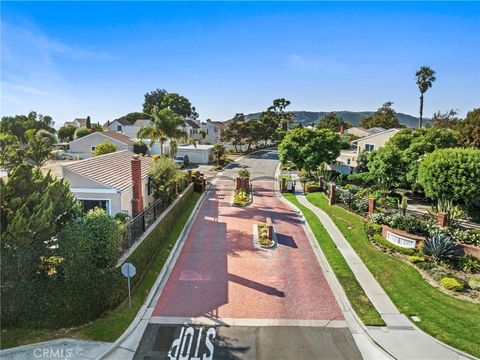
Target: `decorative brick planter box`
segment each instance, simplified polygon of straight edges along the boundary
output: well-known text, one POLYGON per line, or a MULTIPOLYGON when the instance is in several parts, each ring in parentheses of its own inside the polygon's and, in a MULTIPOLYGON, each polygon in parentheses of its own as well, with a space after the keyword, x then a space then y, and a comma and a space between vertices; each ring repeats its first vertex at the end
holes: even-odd
POLYGON ((383 224, 382 231, 382 236, 388 241, 393 244, 401 247, 414 249, 418 247, 424 240, 425 242, 425 237, 408 233, 408 232, 396 229, 391 228, 383 224))

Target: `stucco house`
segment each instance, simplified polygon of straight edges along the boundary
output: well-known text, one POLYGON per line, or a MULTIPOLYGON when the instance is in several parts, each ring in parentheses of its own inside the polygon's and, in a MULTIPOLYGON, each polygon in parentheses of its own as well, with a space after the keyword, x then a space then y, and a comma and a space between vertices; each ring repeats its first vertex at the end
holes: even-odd
POLYGON ((128 137, 133 139, 137 138, 137 134, 139 130, 145 127, 153 124, 153 121, 149 119, 140 119, 136 120, 134 124, 131 124, 128 120, 120 118, 113 121, 112 122, 108 121, 104 124, 103 129, 107 131, 118 132, 123 134, 128 137))
POLYGON ((362 151, 372 151, 382 147, 397 133, 402 129, 393 128, 381 131, 378 131, 373 134, 366 136, 360 138, 351 142, 352 148, 345 150, 341 150, 340 156, 336 160, 335 164, 330 164, 329 168, 345 175, 352 173, 357 166, 357 161, 358 157, 362 151))
POLYGON ((354 135, 360 137, 364 137, 376 134, 377 133, 385 131, 385 129, 384 128, 376 127, 368 129, 366 129, 359 127, 353 127, 346 130, 345 129, 345 133, 352 135, 354 135))
POLYGON ((153 193, 147 172, 152 159, 148 157, 141 157, 127 150, 124 150, 61 165, 61 175, 70 185, 70 189, 82 206, 84 211, 97 207, 103 208, 109 215, 114 215, 120 212, 126 212, 133 218, 154 202, 153 193))
POLYGON ((91 157, 92 153, 96 146, 106 141, 107 141, 117 146, 117 150, 128 150, 133 151, 134 140, 130 138, 123 134, 117 132, 111 131, 105 131, 101 132, 94 132, 90 134, 74 140, 68 143, 68 147, 71 154, 81 159, 91 157))
POLYGON ((203 142, 210 144, 217 144, 221 142, 220 140, 221 134, 222 131, 228 128, 228 125, 222 122, 218 121, 213 121, 207 118, 206 122, 200 122, 200 124, 201 128, 205 130, 206 136, 203 142))
POLYGON ((69 122, 65 122, 64 125, 65 126, 85 127, 86 127, 87 119, 88 118, 75 118, 73 121, 69 122))

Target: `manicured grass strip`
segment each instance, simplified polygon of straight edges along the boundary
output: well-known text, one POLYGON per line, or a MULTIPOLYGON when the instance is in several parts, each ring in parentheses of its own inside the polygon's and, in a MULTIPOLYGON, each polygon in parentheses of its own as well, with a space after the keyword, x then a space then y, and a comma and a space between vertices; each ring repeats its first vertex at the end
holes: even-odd
POLYGON ((294 194, 282 194, 285 198, 299 208, 303 213, 315 236, 315 237, 346 294, 349 300, 351 305, 362 321, 366 325, 374 325, 381 326, 385 324, 380 315, 368 298, 348 265, 319 219, 312 211, 299 203, 294 194))
POLYGON ((17 328, 3 329, 1 334, 2 342, 2 348, 6 348, 64 337, 70 337, 101 341, 113 342, 125 331, 130 324, 145 301, 163 266, 186 223, 201 194, 194 193, 185 210, 178 219, 147 273, 139 286, 132 295, 132 308, 130 309, 128 304, 128 300, 118 307, 109 312, 103 317, 83 326, 77 328, 64 330, 17 328))
POLYGON ((421 321, 415 324, 423 330, 438 339, 456 348, 467 352, 475 356, 480 357, 480 305, 457 299, 441 292, 426 282, 415 268, 378 250, 370 243, 364 230, 363 219, 357 215, 353 214, 338 206, 329 206, 326 197, 320 193, 307 194, 308 201, 326 212, 334 222, 401 312, 408 316, 415 315, 419 316, 421 321))

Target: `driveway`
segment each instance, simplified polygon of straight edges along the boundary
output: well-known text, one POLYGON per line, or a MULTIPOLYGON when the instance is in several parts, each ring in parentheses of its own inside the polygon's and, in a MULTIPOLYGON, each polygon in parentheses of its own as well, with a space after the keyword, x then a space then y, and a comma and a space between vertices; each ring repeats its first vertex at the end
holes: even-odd
POLYGON ((360 358, 360 354, 348 329, 342 313, 324 276, 302 226, 300 216, 274 194, 274 175, 278 162, 278 152, 265 150, 244 157, 236 167, 225 171, 208 193, 196 217, 179 256, 162 292, 158 294, 152 307, 153 315, 134 358, 179 358, 183 355, 196 357, 199 353, 215 355, 211 358, 279 359, 286 358, 310 359, 325 358, 360 358), (254 202, 247 208, 231 207, 231 201, 235 177, 239 166, 249 167, 254 191, 254 202), (252 232, 255 223, 264 222, 267 217, 271 217, 279 245, 273 249, 258 249, 253 245, 252 232), (210 319, 203 324, 201 318, 210 319))

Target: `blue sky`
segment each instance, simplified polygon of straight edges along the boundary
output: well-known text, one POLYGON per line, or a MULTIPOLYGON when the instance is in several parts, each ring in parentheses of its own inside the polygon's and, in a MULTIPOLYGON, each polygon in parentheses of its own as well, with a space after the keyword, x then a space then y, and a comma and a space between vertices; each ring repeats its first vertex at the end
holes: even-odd
POLYGON ((367 2, 307 2, 180 3, 76 2, 2 2, 1 29, 1 96, 2 115, 25 113, 32 110, 53 116, 57 124, 79 117, 90 115, 94 121, 112 120, 129 112, 141 110, 144 93, 157 88, 179 93, 189 98, 203 119, 227 120, 238 112, 250 113, 263 110, 277 97, 289 98, 292 110, 328 111, 339 110, 374 110, 386 101, 393 101, 396 111, 418 115, 418 90, 413 76, 417 68, 427 64, 437 71, 437 81, 425 96, 425 115, 430 116, 437 110, 459 109, 461 115, 480 105, 480 4, 476 2, 461 3, 437 2, 416 3, 367 2))

